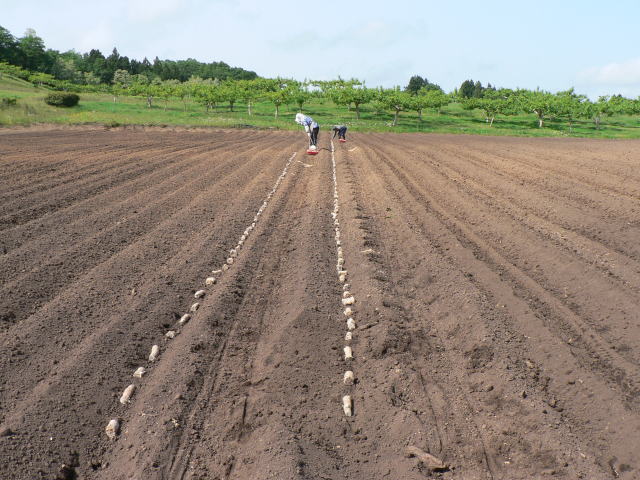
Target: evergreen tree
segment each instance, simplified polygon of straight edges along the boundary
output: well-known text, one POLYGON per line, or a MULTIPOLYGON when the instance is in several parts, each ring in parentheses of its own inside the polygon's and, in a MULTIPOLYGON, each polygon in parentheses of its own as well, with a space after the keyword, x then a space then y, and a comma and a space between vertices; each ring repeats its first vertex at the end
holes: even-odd
POLYGON ((412 95, 416 95, 420 89, 426 86, 427 80, 418 75, 415 75, 410 78, 408 85, 405 88, 405 92, 409 93, 412 95))
POLYGON ((459 89, 459 95, 463 98, 470 98, 474 97, 475 89, 475 85, 473 81, 474 80, 465 80, 461 85, 459 89))

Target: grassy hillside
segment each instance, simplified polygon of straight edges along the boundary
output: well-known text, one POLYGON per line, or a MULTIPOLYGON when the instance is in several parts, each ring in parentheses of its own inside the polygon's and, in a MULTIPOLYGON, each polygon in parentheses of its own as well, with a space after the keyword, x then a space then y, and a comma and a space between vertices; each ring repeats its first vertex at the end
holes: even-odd
MULTIPOLYGON (((274 117, 274 106, 266 102, 257 103, 253 108, 253 115, 248 115, 245 104, 237 103, 232 113, 226 104, 206 113, 203 106, 191 100, 184 103, 176 98, 165 102, 157 98, 152 108, 147 108, 145 99, 136 97, 120 97, 115 101, 110 94, 82 94, 79 106, 68 109, 50 107, 42 101, 48 89, 35 87, 27 82, 6 76, 0 77, 0 97, 17 97, 17 105, 0 107, 0 126, 26 125, 37 123, 129 125, 165 125, 299 129, 292 119, 298 109, 295 105, 281 106, 279 119, 274 117)), ((415 112, 401 112, 399 126, 391 127, 393 116, 390 112, 382 113, 375 112, 367 105, 361 108, 361 119, 357 120, 354 112, 342 107, 338 107, 328 100, 320 100, 305 106, 304 112, 314 117, 324 130, 334 123, 346 123, 352 130, 366 131, 421 132, 460 133, 490 135, 541 136, 567 136, 617 138, 640 138, 640 118, 625 116, 605 118, 601 130, 596 130, 592 121, 577 121, 571 131, 565 121, 547 121, 545 127, 540 130, 533 115, 521 115, 508 117, 497 117, 493 126, 489 127, 480 111, 466 111, 456 103, 443 108, 441 113, 425 111, 421 122, 415 112)))

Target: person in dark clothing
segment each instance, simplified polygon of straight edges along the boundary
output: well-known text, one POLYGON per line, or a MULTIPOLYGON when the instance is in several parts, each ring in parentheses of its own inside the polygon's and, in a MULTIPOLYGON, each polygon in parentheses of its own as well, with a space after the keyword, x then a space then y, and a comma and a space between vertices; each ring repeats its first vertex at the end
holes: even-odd
POLYGON ((338 135, 338 139, 342 141, 346 141, 346 135, 347 127, 344 125, 334 125, 333 129, 332 129, 334 133, 333 137, 334 139, 336 135, 338 135))

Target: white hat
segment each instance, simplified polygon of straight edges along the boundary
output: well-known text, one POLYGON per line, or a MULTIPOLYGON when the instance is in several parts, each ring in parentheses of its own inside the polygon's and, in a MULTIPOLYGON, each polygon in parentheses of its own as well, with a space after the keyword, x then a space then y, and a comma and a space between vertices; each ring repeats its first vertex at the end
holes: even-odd
POLYGON ((304 119, 304 114, 300 113, 297 113, 295 117, 296 124, 297 123, 302 124, 304 119))

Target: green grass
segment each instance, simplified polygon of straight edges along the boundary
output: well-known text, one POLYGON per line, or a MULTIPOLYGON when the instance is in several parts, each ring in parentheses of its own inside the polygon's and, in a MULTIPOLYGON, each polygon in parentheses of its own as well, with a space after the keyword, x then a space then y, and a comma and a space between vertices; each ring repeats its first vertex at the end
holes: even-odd
MULTIPOLYGON (((206 113, 204 107, 193 101, 188 101, 186 109, 182 101, 175 99, 167 101, 155 98, 153 108, 147 108, 145 99, 136 97, 119 97, 115 103, 112 96, 105 94, 80 94, 80 105, 72 108, 55 108, 44 104, 43 99, 49 89, 33 87, 30 83, 4 75, 0 80, 0 97, 18 97, 17 105, 0 108, 0 126, 27 125, 37 123, 72 124, 103 124, 108 126, 129 125, 213 127, 245 127, 301 130, 292 120, 298 108, 294 105, 281 106, 279 119, 274 117, 274 106, 267 102, 260 102, 253 107, 253 115, 249 116, 245 105, 241 103, 235 105, 232 113, 226 104, 206 113)), ((305 106, 303 111, 312 116, 321 126, 321 131, 336 123, 344 123, 353 131, 458 133, 484 135, 579 137, 616 138, 640 138, 640 117, 618 116, 603 119, 602 129, 597 131, 592 121, 582 120, 574 123, 572 131, 564 120, 547 120, 543 129, 538 127, 535 115, 521 115, 496 118, 493 126, 489 127, 480 111, 466 111, 456 103, 443 108, 441 113, 425 111, 421 122, 415 112, 401 112, 399 126, 392 127, 393 113, 377 113, 365 105, 361 110, 361 119, 356 119, 355 112, 336 106, 330 101, 320 100, 305 106)))

